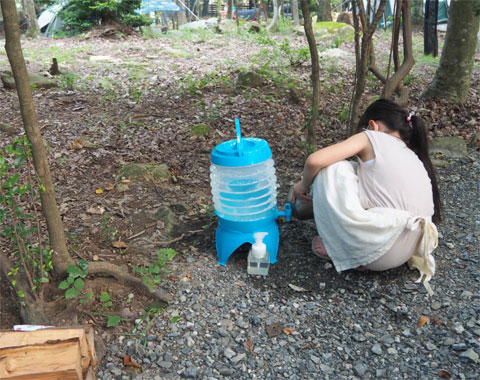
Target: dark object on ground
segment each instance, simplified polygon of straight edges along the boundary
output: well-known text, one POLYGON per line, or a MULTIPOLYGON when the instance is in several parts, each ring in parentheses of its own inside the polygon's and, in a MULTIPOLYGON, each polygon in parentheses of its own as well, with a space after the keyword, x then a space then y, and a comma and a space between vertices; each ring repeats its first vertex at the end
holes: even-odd
POLYGON ((60 72, 58 66, 58 62, 56 58, 52 58, 52 64, 48 72, 52 75, 56 75, 60 74, 60 72))

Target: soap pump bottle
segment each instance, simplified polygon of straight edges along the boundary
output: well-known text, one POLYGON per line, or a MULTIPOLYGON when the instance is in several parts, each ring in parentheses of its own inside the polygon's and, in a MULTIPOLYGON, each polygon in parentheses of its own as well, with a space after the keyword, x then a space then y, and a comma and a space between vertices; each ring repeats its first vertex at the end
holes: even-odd
POLYGON ((262 275, 264 276, 268 275, 269 265, 269 254, 265 243, 263 243, 263 238, 269 233, 265 232, 258 232, 254 234, 255 242, 251 247, 248 256, 248 264, 247 273, 253 275, 262 275))

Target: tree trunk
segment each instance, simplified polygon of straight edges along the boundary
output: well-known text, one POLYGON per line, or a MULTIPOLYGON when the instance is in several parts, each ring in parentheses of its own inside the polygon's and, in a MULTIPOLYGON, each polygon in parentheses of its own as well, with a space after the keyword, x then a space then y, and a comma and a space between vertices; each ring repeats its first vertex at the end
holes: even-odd
POLYGON ((316 0, 317 6, 317 22, 332 21, 331 12, 331 7, 330 0, 316 0))
POLYGON ((277 0, 273 0, 273 18, 269 25, 266 28, 266 29, 269 33, 275 26, 279 18, 279 12, 277 0))
MULTIPOLYGON (((381 0, 371 22, 370 15, 365 9, 363 0, 355 0, 352 7, 353 13, 353 18, 355 30, 355 47, 356 65, 354 89, 350 106, 349 119, 348 136, 355 134, 357 130, 357 125, 359 117, 360 104, 365 88, 371 49, 372 44, 371 40, 381 18, 386 6, 386 0, 381 0), (359 17, 357 17, 357 5, 358 7, 359 17), (361 27, 364 32, 361 32, 361 27), (360 41, 360 34, 362 37, 360 41)), ((369 0, 367 6, 367 10, 371 8, 371 1, 369 0)))
POLYGON ((480 5, 478 1, 451 0, 448 25, 445 41, 439 65, 437 69, 433 80, 422 96, 425 98, 434 98, 432 97, 447 99, 461 103, 465 102, 468 96, 474 64, 480 20, 480 5))
POLYGON ((309 114, 307 125, 307 143, 309 151, 314 151, 316 148, 316 137, 315 132, 318 115, 320 99, 320 81, 319 77, 320 73, 319 60, 318 52, 316 42, 313 31, 311 15, 310 14, 308 0, 301 0, 301 7, 304 19, 304 28, 309 47, 312 64, 312 76, 311 74, 313 92, 312 95, 312 103, 309 114))
POLYGON ((233 5, 233 0, 228 0, 227 5, 228 3, 227 13, 226 18, 228 19, 232 19, 233 5))
POLYGON ((39 27, 37 20, 36 12, 35 7, 34 0, 22 0, 22 6, 28 23, 27 34, 29 37, 36 38, 40 32, 39 27))
POLYGON ((182 3, 177 3, 177 4, 183 11, 176 12, 177 18, 177 30, 179 26, 184 24, 187 23, 186 10, 185 8, 184 10, 184 5, 180 4, 182 3))
POLYGON ((416 26, 419 26, 423 25, 424 16, 423 13, 423 4, 424 6, 423 0, 413 0, 412 3, 412 24, 416 26))
POLYGON ((432 54, 434 57, 438 57, 438 45, 437 28, 438 6, 438 0, 426 0, 425 7, 424 35, 424 54, 428 55, 432 54))
POLYGON ((298 0, 292 0, 292 13, 295 27, 298 27, 300 24, 299 14, 298 5, 298 0))
POLYGON ((42 208, 48 228, 50 245, 54 251, 52 259, 56 273, 60 275, 65 274, 68 264, 72 262, 67 247, 61 218, 57 206, 54 191, 54 187, 46 154, 33 102, 32 92, 20 42, 20 36, 16 9, 14 0, 0 1, 4 17, 5 37, 5 47, 15 80, 25 132, 31 145, 34 166, 40 182, 44 188, 40 193, 42 208))
POLYGON ((209 6, 209 0, 203 0, 202 17, 206 17, 208 16, 209 8, 208 10, 209 6))

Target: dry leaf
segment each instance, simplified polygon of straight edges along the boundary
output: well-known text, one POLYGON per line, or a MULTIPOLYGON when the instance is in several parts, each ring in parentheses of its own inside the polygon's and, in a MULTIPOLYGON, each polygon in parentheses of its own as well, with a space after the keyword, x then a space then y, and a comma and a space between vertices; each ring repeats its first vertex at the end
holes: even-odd
POLYGON ((192 277, 192 275, 191 274, 187 274, 186 277, 186 278, 191 279, 192 277))
POLYGON ((284 334, 289 335, 290 335, 294 332, 297 331, 293 328, 284 328, 283 330, 284 334))
POLYGON ((82 139, 78 141, 83 147, 87 148, 91 148, 95 146, 94 144, 86 140, 82 139))
POLYGON ((254 346, 253 342, 250 337, 248 338, 247 338, 246 342, 243 343, 245 344, 243 344, 247 351, 251 353, 252 351, 253 353, 254 346))
POLYGON ((125 355, 124 358, 124 366, 126 367, 130 367, 141 368, 141 365, 134 360, 131 355, 125 355))
POLYGON ((106 183, 104 186, 105 190, 110 191, 114 189, 114 184, 110 183, 106 183))
POLYGON ((69 141, 68 143, 68 147, 73 150, 79 150, 83 148, 83 146, 76 140, 73 142, 69 141))
POLYGON ((268 326, 266 328, 267 333, 270 338, 277 336, 282 334, 283 330, 283 324, 279 322, 275 322, 268 326))
POLYGON ((418 321, 417 324, 418 327, 422 327, 429 322, 430 318, 426 316, 421 316, 418 321))
POLYGON ((178 281, 179 279, 177 276, 171 275, 170 274, 169 279, 172 281, 178 281))
POLYGON ((96 206, 91 206, 85 211, 89 214, 92 214, 101 215, 105 212, 105 208, 101 206, 94 207, 96 206))
POLYGON ((441 370, 436 374, 440 377, 442 377, 446 379, 450 379, 452 375, 451 374, 451 373, 445 370, 441 370))
POLYGON ((97 188, 95 191, 96 194, 103 194, 103 190, 101 188, 97 188))
POLYGON ((132 181, 128 179, 124 179, 120 181, 120 183, 127 184, 131 182, 132 181))
POLYGON ((297 292, 308 292, 309 290, 292 284, 288 284, 288 286, 292 289, 297 292))
POLYGON ((127 244, 125 242, 121 241, 113 241, 112 244, 113 247, 116 248, 127 248, 127 244))

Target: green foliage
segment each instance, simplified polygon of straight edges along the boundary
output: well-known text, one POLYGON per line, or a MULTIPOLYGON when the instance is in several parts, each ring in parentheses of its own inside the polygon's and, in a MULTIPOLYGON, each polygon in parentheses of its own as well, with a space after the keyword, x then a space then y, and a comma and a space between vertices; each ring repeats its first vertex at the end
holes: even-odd
POLYGON ((74 35, 85 31, 91 28, 101 21, 102 24, 114 21, 119 22, 136 27, 150 24, 152 21, 145 16, 135 14, 134 10, 140 8, 141 4, 141 0, 70 0, 68 5, 61 12, 61 17, 63 18, 67 33, 74 35))
POLYGON ((60 85, 65 88, 71 90, 74 88, 74 84, 79 78, 80 77, 72 73, 66 72, 68 73, 62 73, 60 76, 60 85))
MULTIPOLYGON (((24 137, 14 139, 12 144, 0 149, 0 227, 4 241, 9 243, 15 257, 14 268, 7 274, 12 277, 11 284, 15 287, 17 283, 16 275, 25 276, 32 290, 41 296, 42 291, 42 285, 49 282, 49 272, 53 269, 52 256, 52 250, 45 246, 40 228, 39 211, 39 192, 45 190, 34 174, 31 158, 30 143, 24 137), (33 210, 33 214, 25 211, 26 210, 33 210)), ((17 294, 21 300, 25 295, 19 290, 17 294)))
MULTIPOLYGON (((85 284, 84 279, 88 274, 89 263, 87 261, 80 259, 76 265, 70 264, 67 268, 68 277, 59 284, 59 288, 65 291, 65 299, 72 299, 78 297, 83 289, 85 284)), ((80 299, 80 303, 86 302, 93 297, 93 293, 89 291, 86 296, 80 299)))
POLYGON ((157 284, 159 284, 162 277, 166 269, 167 264, 179 253, 173 249, 169 248, 165 248, 157 252, 157 261, 153 263, 148 266, 140 267, 135 267, 134 270, 141 275, 145 284, 149 289, 153 290, 157 284))
POLYGON ((104 291, 105 292, 102 292, 99 298, 102 303, 102 306, 106 308, 111 307, 113 304, 109 293, 104 291))

